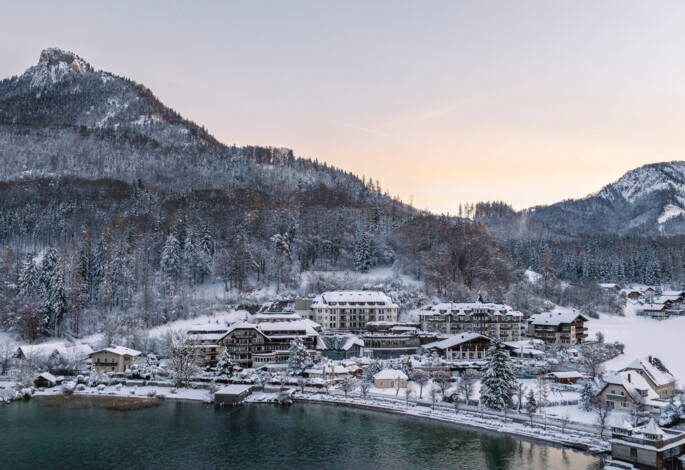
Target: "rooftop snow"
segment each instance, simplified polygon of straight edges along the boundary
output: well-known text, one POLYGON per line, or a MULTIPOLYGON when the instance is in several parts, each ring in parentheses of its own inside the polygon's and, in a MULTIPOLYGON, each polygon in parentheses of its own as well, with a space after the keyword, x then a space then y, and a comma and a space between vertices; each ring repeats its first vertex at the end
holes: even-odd
POLYGON ((586 317, 578 313, 560 312, 552 312, 550 313, 542 313, 531 316, 528 322, 534 325, 538 325, 542 326, 549 325, 557 326, 564 323, 571 323, 576 320, 576 318, 580 317, 586 321, 589 321, 586 317))

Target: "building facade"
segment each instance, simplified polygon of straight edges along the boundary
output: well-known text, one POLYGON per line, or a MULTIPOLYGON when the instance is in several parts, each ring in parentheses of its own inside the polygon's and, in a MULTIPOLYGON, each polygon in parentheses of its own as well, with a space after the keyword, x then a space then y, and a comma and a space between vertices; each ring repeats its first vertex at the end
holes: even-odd
POLYGON ((233 361, 245 368, 258 367, 268 364, 286 363, 289 358, 289 351, 292 340, 296 338, 301 338, 304 345, 311 355, 316 355, 318 349, 323 349, 324 345, 320 340, 318 332, 312 327, 312 322, 305 320, 286 322, 264 322, 257 325, 245 322, 234 325, 225 333, 220 342, 222 346, 226 348, 233 361))
POLYGON ((368 322, 396 322, 398 315, 398 307, 384 292, 370 291, 333 291, 321 294, 315 298, 310 307, 313 314, 313 320, 321 325, 323 331, 354 331, 365 330, 368 322))
POLYGON ((119 373, 124 372, 129 369, 131 365, 136 364, 141 353, 138 351, 120 346, 114 346, 97 351, 90 354, 93 370, 99 373, 119 373))
POLYGON ((570 347, 579 344, 584 343, 588 335, 585 324, 589 318, 577 313, 547 312, 531 316, 528 320, 528 336, 543 341, 546 345, 561 348, 570 347))
POLYGON ((450 335, 465 333, 474 333, 486 336, 494 340, 507 341, 520 341, 522 332, 523 316, 521 312, 516 311, 504 304, 483 303, 479 297, 479 301, 470 303, 442 303, 428 307, 419 314, 423 331, 450 335))

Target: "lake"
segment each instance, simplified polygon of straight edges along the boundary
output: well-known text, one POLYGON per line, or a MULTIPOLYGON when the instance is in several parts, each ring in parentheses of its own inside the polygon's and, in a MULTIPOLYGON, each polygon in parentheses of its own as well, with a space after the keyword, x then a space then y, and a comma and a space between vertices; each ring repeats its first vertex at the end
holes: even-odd
POLYGON ((32 469, 49 468, 92 469, 96 468, 117 469, 144 468, 175 469, 309 469, 382 470, 386 469, 555 470, 560 469, 589 470, 602 468, 599 457, 576 451, 490 432, 484 432, 403 416, 325 405, 301 404, 281 408, 270 405, 250 405, 235 409, 216 409, 206 404, 168 401, 159 407, 123 412, 96 408, 70 409, 43 406, 40 399, 0 406, 0 469, 32 469))

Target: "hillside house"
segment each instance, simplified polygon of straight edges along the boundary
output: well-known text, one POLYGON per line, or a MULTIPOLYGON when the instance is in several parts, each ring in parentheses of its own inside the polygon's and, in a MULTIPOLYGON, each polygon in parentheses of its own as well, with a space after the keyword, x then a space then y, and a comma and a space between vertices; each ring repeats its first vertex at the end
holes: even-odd
POLYGON ((607 403, 610 409, 614 409, 618 411, 630 412, 637 407, 643 411, 657 411, 668 403, 664 401, 659 402, 659 397, 656 392, 652 389, 641 375, 633 371, 623 371, 615 374, 606 378, 605 383, 598 395, 607 403))
POLYGON ((649 355, 647 358, 637 359, 627 366, 623 371, 634 371, 641 375, 646 381, 649 386, 654 390, 661 399, 668 400, 675 394, 675 378, 665 366, 662 361, 657 358, 649 355))
POLYGON ((114 346, 94 352, 90 354, 93 370, 99 373, 113 373, 124 372, 130 368, 132 364, 137 364, 141 352, 121 346, 114 346))

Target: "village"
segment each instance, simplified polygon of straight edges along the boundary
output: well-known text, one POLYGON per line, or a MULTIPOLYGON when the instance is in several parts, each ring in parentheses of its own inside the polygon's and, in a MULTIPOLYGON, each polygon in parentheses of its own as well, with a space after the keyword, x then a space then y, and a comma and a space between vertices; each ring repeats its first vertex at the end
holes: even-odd
MULTIPOLYGON (((96 349, 86 342, 52 342, 4 347, 0 363, 0 399, 5 402, 37 396, 86 395, 205 401, 219 407, 256 403, 286 405, 296 402, 328 403, 405 414, 548 441, 588 451, 607 454, 607 468, 636 469, 682 468, 685 457, 685 428, 679 424, 685 405, 666 359, 652 356, 630 358, 629 365, 618 370, 606 370, 605 362, 624 354, 623 343, 606 341, 600 331, 593 338, 588 334, 589 316, 563 308, 526 317, 508 305, 489 302, 480 295, 471 302, 448 302, 431 304, 400 319, 400 307, 385 293, 378 291, 329 291, 310 298, 269 304, 252 314, 246 311, 234 314, 224 323, 199 323, 161 334, 155 350, 141 351, 113 343, 96 349)), ((619 291, 646 317, 660 319, 681 315, 685 292, 662 292, 650 286, 623 288, 608 283, 601 288, 619 291)))

